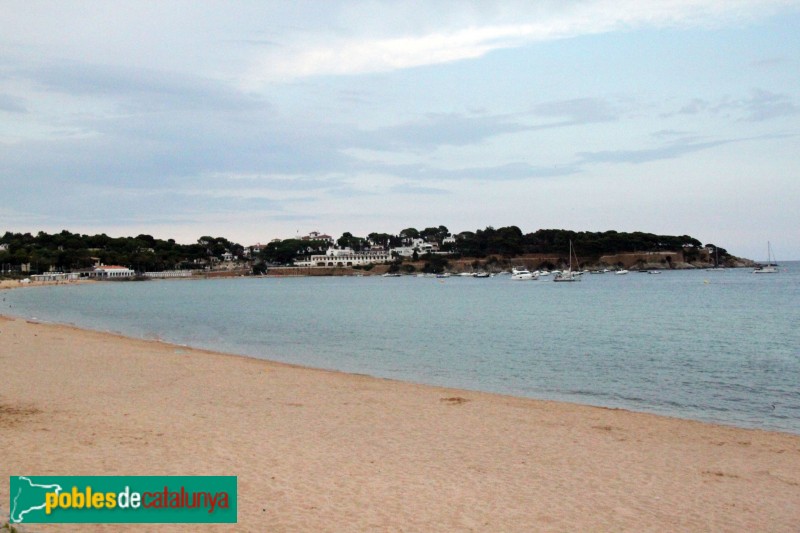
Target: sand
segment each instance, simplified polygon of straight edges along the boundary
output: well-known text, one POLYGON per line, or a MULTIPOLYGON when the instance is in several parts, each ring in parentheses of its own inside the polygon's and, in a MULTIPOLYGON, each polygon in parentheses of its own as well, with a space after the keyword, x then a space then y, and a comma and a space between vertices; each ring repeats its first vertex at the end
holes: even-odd
POLYGON ((0 290, 31 287, 55 285, 71 285, 91 283, 96 283, 96 280, 82 279, 80 280, 47 281, 29 281, 25 284, 20 280, 0 280, 0 290))
MULTIPOLYGON (((298 367, 18 319, 0 318, 0 505, 7 513, 9 475, 238 475, 239 524, 203 526, 203 531, 443 531, 800 531, 800 436, 734 428, 631 412, 434 387, 298 367)), ((80 531, 194 531, 195 525, 99 526, 80 526, 80 531)), ((32 531, 74 531, 76 526, 36 525, 32 531)))

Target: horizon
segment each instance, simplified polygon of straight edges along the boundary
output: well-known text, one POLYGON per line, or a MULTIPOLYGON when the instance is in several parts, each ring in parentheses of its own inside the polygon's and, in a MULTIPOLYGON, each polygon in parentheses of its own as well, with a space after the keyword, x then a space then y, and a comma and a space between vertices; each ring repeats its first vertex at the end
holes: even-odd
POLYGON ((11 0, 0 15, 4 31, 0 38, 0 219, 15 232, 141 234, 188 243, 208 234, 248 245, 318 230, 331 235, 399 232, 415 219, 418 229, 442 225, 461 231, 516 225, 526 234, 541 228, 685 235, 724 247, 734 256, 764 261, 769 240, 777 257, 800 258, 797 212, 800 191, 800 0, 714 0, 534 2, 446 2, 414 6, 382 1, 291 4, 279 2, 189 3, 36 3, 11 0))

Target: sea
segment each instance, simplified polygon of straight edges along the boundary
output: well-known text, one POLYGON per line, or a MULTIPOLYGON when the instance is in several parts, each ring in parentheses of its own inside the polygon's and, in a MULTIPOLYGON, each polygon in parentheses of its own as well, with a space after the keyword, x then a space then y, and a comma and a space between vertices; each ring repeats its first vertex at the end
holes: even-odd
POLYGON ((584 274, 580 283, 552 283, 552 276, 533 281, 514 281, 507 274, 484 279, 460 277, 246 277, 231 279, 124 282, 53 286, 1 292, 0 313, 102 331, 308 366, 428 384, 639 411, 710 422, 800 434, 800 262, 782 262, 779 273, 754 275, 750 269, 663 271, 659 274, 584 274))

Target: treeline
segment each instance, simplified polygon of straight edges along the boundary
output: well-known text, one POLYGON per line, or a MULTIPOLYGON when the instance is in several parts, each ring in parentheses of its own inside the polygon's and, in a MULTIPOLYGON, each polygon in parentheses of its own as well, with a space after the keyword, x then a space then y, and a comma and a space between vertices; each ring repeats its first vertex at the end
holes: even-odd
MULTIPOLYGON (((202 236, 193 244, 177 244, 174 239, 162 240, 149 235, 116 238, 105 235, 80 235, 65 230, 56 234, 5 233, 0 239, 0 268, 4 271, 20 271, 25 264, 25 271, 36 273, 55 269, 64 271, 89 268, 98 263, 124 265, 139 271, 154 271, 187 268, 202 268, 223 258, 227 254, 240 259, 248 255, 257 265, 287 264, 315 253, 323 253, 332 243, 326 240, 296 239, 276 240, 249 255, 250 250, 223 237, 202 236)), ((386 249, 410 245, 415 242, 435 243, 439 251, 446 252, 456 257, 481 258, 492 256, 513 257, 525 254, 555 254, 567 256, 570 240, 581 260, 597 260, 601 255, 628 252, 683 250, 689 259, 703 246, 700 241, 687 235, 674 236, 637 232, 578 232, 560 229, 542 229, 525 234, 515 226, 461 232, 453 236, 444 225, 418 230, 412 227, 402 230, 399 234, 371 233, 361 238, 347 231, 332 244, 361 251, 379 247, 386 249)), ((724 249, 718 248, 720 260, 728 254, 724 249)))
POLYGON ((516 226, 495 229, 491 227, 474 232, 463 232, 457 236, 456 246, 459 253, 466 257, 482 258, 491 255, 498 255, 512 257, 524 254, 557 254, 566 256, 569 252, 569 243, 572 242, 577 254, 586 259, 598 259, 601 255, 631 252, 640 252, 680 250, 685 247, 700 248, 703 244, 698 240, 687 235, 674 236, 637 232, 630 233, 613 231, 597 232, 580 232, 558 229, 541 229, 532 233, 525 234, 516 226))
MULTIPOLYGON (((439 250, 457 257, 474 258, 485 258, 491 256, 500 256, 509 258, 526 254, 555 254, 566 257, 569 252, 570 240, 582 260, 596 261, 603 255, 630 252, 673 251, 682 250, 689 260, 696 258, 702 245, 700 241, 688 235, 673 236, 639 232, 578 232, 560 229, 542 229, 525 234, 516 226, 496 228, 490 227, 472 232, 467 231, 452 235, 444 225, 418 230, 412 227, 402 230, 399 234, 371 233, 365 237, 357 237, 346 231, 334 244, 340 247, 348 247, 356 251, 368 250, 377 246, 387 249, 409 245, 416 239, 436 244, 439 250)), ((261 250, 259 257, 268 264, 287 264, 294 260, 325 251, 331 243, 317 240, 287 239, 270 243, 267 247, 261 250)), ((719 247, 718 252, 720 258, 727 255, 727 251, 719 247)))
POLYGON ((176 243, 174 239, 163 240, 142 234, 135 237, 110 237, 105 234, 93 235, 75 234, 65 230, 57 234, 49 234, 42 232, 35 234, 6 232, 0 239, 0 258, 0 268, 4 271, 27 271, 33 273, 55 270, 65 271, 90 268, 97 263, 128 266, 138 271, 155 271, 185 268, 199 268, 226 252, 241 255, 243 247, 224 238, 205 236, 198 239, 197 243, 186 245, 176 243))

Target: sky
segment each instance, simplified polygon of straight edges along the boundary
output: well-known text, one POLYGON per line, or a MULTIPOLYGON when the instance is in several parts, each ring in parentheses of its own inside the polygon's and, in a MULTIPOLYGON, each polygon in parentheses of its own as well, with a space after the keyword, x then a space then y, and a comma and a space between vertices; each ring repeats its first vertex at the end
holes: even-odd
POLYGON ((189 244, 204 235, 222 236, 245 245, 319 231, 336 237, 444 225, 454 232, 515 225, 526 233, 549 227, 585 231, 632 231, 691 236, 743 257, 766 261, 767 240, 779 260, 800 259, 800 0, 567 0, 394 2, 390 1, 5 1, 0 6, 0 232, 68 231, 116 236, 147 234, 189 244))

